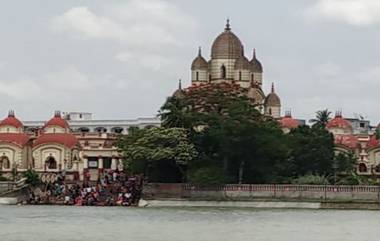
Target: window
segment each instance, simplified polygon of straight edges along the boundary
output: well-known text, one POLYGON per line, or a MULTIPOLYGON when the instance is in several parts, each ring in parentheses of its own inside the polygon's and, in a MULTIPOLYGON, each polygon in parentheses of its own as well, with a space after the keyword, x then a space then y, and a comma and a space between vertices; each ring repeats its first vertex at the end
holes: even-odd
POLYGON ((252 72, 251 76, 251 80, 253 83, 254 79, 254 74, 252 72))
POLYGON ((197 70, 196 75, 196 81, 199 81, 199 72, 197 70))
POLYGON ((93 169, 97 169, 98 167, 98 157, 88 157, 88 167, 93 169))
POLYGON ((269 115, 272 115, 272 110, 273 109, 269 108, 269 115))
POLYGON ((364 163, 360 163, 359 166, 359 172, 365 172, 363 173, 367 172, 367 168, 365 164, 364 163))
POLYGON ((82 127, 78 129, 79 131, 83 133, 87 133, 90 132, 90 129, 86 127, 82 127))
POLYGON ((224 79, 226 78, 226 67, 223 65, 222 64, 221 71, 221 78, 224 79))
POLYGON ((239 71, 239 81, 243 80, 242 79, 242 73, 243 72, 239 71))
POLYGON ((111 129, 112 134, 113 133, 120 134, 122 133, 124 129, 121 127, 115 127, 111 129))
POLYGON ((51 157, 48 157, 45 163, 46 167, 49 169, 57 169, 57 163, 54 157, 50 156, 51 157))
POLYGON ((365 128, 365 123, 361 122, 360 122, 359 126, 360 124, 360 128, 365 128))
POLYGON ((82 117, 82 114, 79 114, 79 118, 82 119, 83 115, 82 117))
POLYGON ((95 128, 95 131, 99 133, 106 133, 107 131, 108 130, 104 127, 99 127, 95 128))

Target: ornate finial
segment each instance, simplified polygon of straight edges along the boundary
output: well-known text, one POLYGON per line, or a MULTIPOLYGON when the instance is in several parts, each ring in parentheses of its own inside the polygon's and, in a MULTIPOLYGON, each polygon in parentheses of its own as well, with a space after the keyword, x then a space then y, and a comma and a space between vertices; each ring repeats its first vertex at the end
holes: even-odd
POLYGON ((274 87, 274 83, 272 81, 271 89, 271 93, 274 93, 275 91, 274 87))
POLYGON ((59 111, 55 111, 54 116, 55 117, 61 117, 61 112, 59 111))
POLYGON ((201 46, 199 46, 198 51, 198 56, 201 57, 201 46))
POLYGON ((335 114, 335 117, 338 118, 342 118, 342 110, 337 110, 335 114))
POLYGON ((9 110, 8 115, 8 117, 15 117, 15 115, 14 110, 9 110))
POLYGON ((181 90, 182 90, 182 82, 181 84, 182 80, 180 78, 179 80, 179 84, 178 89, 181 90))
POLYGON ((231 19, 227 18, 225 30, 228 31, 232 30, 231 29, 230 26, 230 20, 231 19))
POLYGON ((256 59, 256 49, 254 47, 253 52, 253 59, 256 59))

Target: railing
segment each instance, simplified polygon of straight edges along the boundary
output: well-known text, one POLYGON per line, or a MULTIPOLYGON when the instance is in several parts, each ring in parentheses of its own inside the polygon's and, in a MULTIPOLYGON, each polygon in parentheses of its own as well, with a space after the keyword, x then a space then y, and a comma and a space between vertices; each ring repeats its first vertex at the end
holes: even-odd
POLYGON ((0 182, 0 195, 16 190, 22 189, 26 184, 25 185, 26 178, 23 178, 17 181, 8 181, 0 182))
POLYGON ((181 184, 183 190, 188 191, 225 191, 231 192, 235 191, 242 192, 272 192, 276 191, 281 192, 340 192, 364 192, 368 193, 373 192, 380 192, 380 186, 350 186, 344 185, 340 186, 330 185, 293 185, 271 184, 236 184, 214 185, 203 185, 185 184, 181 184))

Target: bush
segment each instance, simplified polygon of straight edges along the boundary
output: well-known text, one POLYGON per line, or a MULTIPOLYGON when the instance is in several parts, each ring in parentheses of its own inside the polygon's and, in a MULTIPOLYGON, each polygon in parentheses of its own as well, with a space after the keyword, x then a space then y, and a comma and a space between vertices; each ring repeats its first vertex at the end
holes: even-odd
POLYGON ((40 179, 36 171, 32 170, 33 169, 28 169, 24 174, 25 177, 27 178, 26 183, 31 184, 29 185, 35 186, 39 184, 40 183, 40 179))
POLYGON ((207 185, 223 184, 227 182, 227 181, 222 170, 218 168, 212 167, 203 167, 196 170, 189 175, 189 182, 196 184, 209 184, 207 185))
POLYGON ((326 185, 330 184, 327 178, 328 177, 322 176, 309 174, 307 175, 298 177, 298 178, 292 180, 292 184, 305 185, 303 184, 318 185, 326 185))

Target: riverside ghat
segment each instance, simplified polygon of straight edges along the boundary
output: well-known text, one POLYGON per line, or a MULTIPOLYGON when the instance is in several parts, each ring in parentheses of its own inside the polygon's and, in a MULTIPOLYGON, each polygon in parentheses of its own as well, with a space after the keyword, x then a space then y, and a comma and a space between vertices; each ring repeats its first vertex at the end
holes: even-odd
POLYGON ((377 209, 380 196, 380 174, 380 127, 375 127, 365 120, 344 118, 340 110, 332 119, 328 110, 318 111, 314 124, 309 127, 304 120, 293 119, 290 110, 282 117, 282 102, 272 83, 269 94, 264 95, 264 69, 253 48, 251 60, 246 57, 242 42, 233 32, 228 19, 223 32, 218 35, 211 47, 211 59, 205 60, 200 49, 191 66, 191 86, 182 89, 182 84, 164 104, 160 112, 161 118, 139 118, 132 120, 94 120, 91 113, 58 111, 47 121, 21 121, 12 109, 0 123, 0 173, 3 180, 17 180, 4 182, 4 190, 0 194, 7 203, 70 205, 83 206, 137 206, 141 200, 148 200, 140 206, 210 206, 314 208, 344 207, 377 209), (324 185, 252 184, 236 184, 241 183, 277 183, 318 184, 324 185), (190 183, 214 183, 235 183, 222 185, 195 185, 190 183), (132 175, 128 173, 142 173, 146 176, 132 175), (29 182, 22 181, 25 176, 29 182), (145 177, 154 179, 145 181, 145 177))

